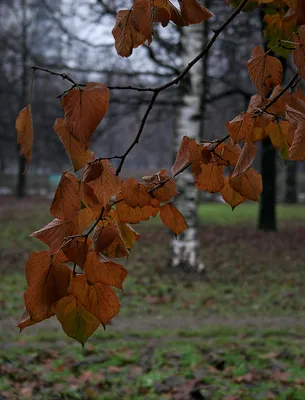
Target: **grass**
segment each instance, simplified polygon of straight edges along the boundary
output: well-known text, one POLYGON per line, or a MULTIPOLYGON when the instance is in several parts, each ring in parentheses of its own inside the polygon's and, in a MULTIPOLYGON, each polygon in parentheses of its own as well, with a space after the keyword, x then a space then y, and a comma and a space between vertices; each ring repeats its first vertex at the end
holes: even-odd
POLYGON ((0 274, 0 392, 3 399, 99 399, 104 400, 120 398, 128 400, 147 399, 169 399, 258 400, 262 399, 305 400, 305 332, 303 318, 305 314, 305 273, 304 264, 305 206, 279 206, 280 232, 260 234, 253 229, 258 207, 247 202, 232 212, 225 204, 204 203, 198 210, 202 225, 200 237, 203 258, 208 268, 204 276, 170 270, 167 266, 169 261, 168 233, 158 222, 142 224, 137 227, 142 237, 125 264, 129 272, 123 292, 119 293, 122 312, 106 330, 99 329, 85 346, 85 350, 64 335, 54 318, 18 333, 14 325, 23 308, 22 292, 25 288, 23 265, 30 251, 44 248, 39 242, 27 236, 50 220, 47 214, 48 202, 25 201, 5 203, 0 209, 1 261, 0 274))

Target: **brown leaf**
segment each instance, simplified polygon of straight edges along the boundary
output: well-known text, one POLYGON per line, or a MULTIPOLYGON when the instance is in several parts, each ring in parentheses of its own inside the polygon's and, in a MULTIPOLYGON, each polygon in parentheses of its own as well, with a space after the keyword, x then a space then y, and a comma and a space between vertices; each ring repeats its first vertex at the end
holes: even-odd
POLYGON ((152 18, 151 1, 149 0, 134 0, 132 12, 132 14, 135 26, 138 32, 140 32, 143 36, 151 41, 152 39, 152 24, 153 20, 152 18))
POLYGON ((258 91, 264 99, 271 89, 272 89, 276 86, 281 84, 283 76, 283 68, 280 60, 274 57, 265 54, 264 49, 260 46, 255 46, 252 52, 251 59, 247 63, 247 68, 251 79, 256 86, 258 91))
POLYGON ((230 184, 233 190, 239 193, 244 197, 249 200, 258 201, 260 195, 262 191, 262 178, 260 174, 256 172, 253 168, 249 168, 248 170, 243 173, 232 178, 230 178, 230 184))
POLYGON ((111 261, 104 260, 100 254, 94 251, 89 251, 86 262, 84 268, 85 274, 89 284, 93 284, 98 282, 121 289, 124 281, 127 275, 127 271, 122 265, 115 263, 111 261))
POLYGON ((81 89, 76 88, 68 92, 62 99, 62 104, 65 114, 65 122, 68 130, 74 138, 85 146, 89 147, 92 135, 104 117, 108 109, 109 101, 109 90, 104 84, 92 82, 86 85, 85 88, 81 89))
POLYGON ((20 147, 20 154, 24 157, 26 164, 26 169, 28 168, 31 161, 32 156, 33 138, 33 128, 32 117, 31 106, 29 103, 27 107, 23 108, 20 112, 16 120, 17 140, 20 147))
POLYGON ((303 0, 296 0, 296 4, 295 13, 296 21, 297 25, 301 25, 305 24, 305 1, 303 0))
POLYGON ((121 190, 122 181, 119 177, 115 175, 115 171, 113 166, 109 160, 100 160, 100 161, 90 164, 86 169, 84 173, 83 180, 86 183, 92 188, 95 195, 97 199, 102 206, 106 206, 108 204, 111 197, 118 195, 121 190))
POLYGON ((245 143, 240 154, 238 161, 232 173, 231 178, 233 178, 238 175, 244 172, 251 166, 253 161, 254 161, 257 151, 257 149, 255 145, 251 142, 245 142, 245 143))
POLYGON ((295 36, 296 49, 293 51, 294 61, 298 69, 298 72, 303 79, 305 79, 305 25, 303 25, 299 27, 298 32, 295 36))
POLYGON ((87 311, 93 315, 105 326, 114 316, 118 314, 120 308, 119 301, 113 289, 108 286, 98 282, 90 285, 88 284, 84 275, 78 275, 72 279, 69 289, 69 291, 77 300, 78 304, 81 304, 87 311))
POLYGON ((226 177, 224 181, 225 185, 221 190, 221 194, 223 198, 232 208, 233 209, 245 201, 245 198, 239 193, 234 190, 231 186, 229 177, 226 177))
POLYGON ((74 138, 68 130, 66 126, 66 122, 61 118, 57 118, 53 127, 55 131, 59 137, 68 155, 72 162, 75 173, 86 165, 85 164, 93 160, 94 154, 89 150, 79 141, 74 138))
MULTIPOLYGON (((94 247, 96 252, 103 252, 115 243, 115 248, 116 248, 118 237, 120 236, 119 233, 117 226, 113 224, 110 224, 106 226, 97 226, 94 231, 93 238, 94 247)), ((122 257, 127 256, 129 254, 125 246, 123 244, 123 249, 118 248, 119 251, 122 257)))
POLYGON ((78 303, 77 298, 72 295, 66 296, 59 300, 53 308, 53 310, 62 326, 63 330, 68 336, 73 338, 80 342, 83 346, 87 340, 95 331, 100 325, 100 321, 96 317, 86 310, 84 306, 78 303))
POLYGON ((84 265, 86 261, 88 252, 88 247, 89 247, 86 241, 86 238, 78 237, 80 238, 75 238, 69 242, 63 247, 62 248, 63 253, 68 257, 69 261, 70 261, 76 264, 80 267, 83 268, 84 265))
POLYGON ((178 0, 180 5, 182 18, 189 24, 198 24, 209 19, 215 15, 202 4, 197 0, 178 0))
POLYGON ((173 176, 180 172, 189 162, 190 164, 190 151, 189 144, 191 140, 188 136, 184 136, 179 146, 175 162, 171 170, 173 176))
POLYGON ((148 38, 141 33, 137 29, 132 10, 121 10, 117 13, 115 25, 112 31, 113 36, 115 40, 115 47, 119 55, 123 57, 129 57, 132 53, 133 49, 139 46, 144 43, 148 38))
POLYGON ((198 175, 194 175, 195 182, 194 183, 197 188, 202 191, 207 191, 211 193, 215 193, 220 191, 224 186, 224 167, 218 165, 214 158, 209 164, 202 164, 200 173, 198 175))
POLYGON ((73 229, 74 227, 72 221, 62 221, 58 219, 55 219, 44 227, 37 231, 33 232, 30 236, 35 237, 43 242, 49 246, 53 250, 57 250, 61 246, 63 242, 65 237, 73 234, 73 229))
POLYGON ((297 128, 295 132, 292 144, 289 151, 289 158, 293 160, 300 161, 304 161, 305 159, 305 121, 301 123, 300 123, 297 128))
POLYGON ((63 172, 58 186, 54 196, 50 210, 51 215, 63 221, 67 221, 72 219, 77 214, 81 207, 80 190, 80 184, 75 176, 67 172, 63 172))
POLYGON ((49 252, 43 251, 38 253, 32 253, 25 267, 27 280, 29 286, 24 295, 25 305, 33 321, 40 321, 52 315, 51 309, 54 303, 56 302, 65 295, 69 285, 71 272, 67 265, 52 263, 53 260, 49 252))
POLYGON ((185 220, 183 215, 174 207, 172 203, 168 203, 160 207, 160 216, 163 223, 171 230, 177 235, 181 233, 185 230, 189 228, 185 220))
POLYGON ((237 143, 242 140, 244 140, 251 136, 252 132, 254 128, 254 120, 252 114, 243 112, 233 119, 233 120, 226 124, 226 127, 230 136, 233 140, 233 141, 237 143))
POLYGON ((121 194, 124 201, 127 205, 133 208, 140 206, 144 206, 150 204, 151 200, 151 196, 148 192, 148 188, 144 185, 139 183, 136 179, 132 178, 128 178, 123 182, 121 194))
POLYGON ((119 195, 117 199, 116 209, 117 215, 120 221, 126 223, 133 223, 131 224, 137 223, 141 221, 148 220, 151 216, 155 217, 159 211, 159 207, 154 207, 150 205, 145 206, 141 207, 140 206, 133 208, 129 206, 123 201, 121 201, 121 197, 119 195))

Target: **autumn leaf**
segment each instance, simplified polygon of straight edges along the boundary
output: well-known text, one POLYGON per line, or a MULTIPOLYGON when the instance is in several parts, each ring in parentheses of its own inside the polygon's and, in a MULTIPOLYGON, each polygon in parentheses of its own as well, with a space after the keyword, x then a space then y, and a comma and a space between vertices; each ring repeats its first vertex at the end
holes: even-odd
POLYGON ((150 204, 151 196, 148 192, 148 188, 144 185, 139 183, 136 179, 132 178, 128 178, 123 182, 121 194, 124 201, 127 205, 133 208, 150 204))
POLYGON ((289 130, 291 126, 289 122, 287 121, 274 121, 267 126, 265 130, 266 134, 269 136, 274 147, 279 148, 279 149, 283 147, 287 141, 287 138, 289 130))
POLYGON ((44 227, 37 231, 33 232, 30 236, 34 237, 38 239, 49 246, 51 250, 56 250, 61 247, 65 237, 72 235, 74 227, 72 221, 62 221, 58 219, 55 219, 44 227))
POLYGON ((89 239, 80 237, 78 238, 74 238, 62 247, 62 250, 69 260, 70 261, 76 264, 80 267, 83 268, 87 258, 88 251, 89 245, 88 247, 87 240, 89 239))
POLYGON ((305 120, 299 124, 295 132, 292 144, 289 151, 289 158, 293 160, 300 161, 305 161, 305 120))
POLYGON ((93 284, 99 282, 103 284, 115 287, 121 290, 124 281, 127 275, 126 269, 121 265, 104 259, 100 254, 96 252, 91 250, 88 254, 86 262, 84 266, 85 275, 89 284, 93 284))
POLYGON ((303 25, 299 27, 298 32, 295 36, 296 49, 295 49, 293 53, 294 61, 298 69, 298 72, 303 79, 305 79, 305 25, 303 25))
POLYGON ((305 24, 305 1, 303 0, 296 0, 296 6, 295 11, 296 21, 297 25, 301 25, 305 24))
POLYGON ((102 206, 106 206, 108 204, 111 197, 118 195, 121 190, 122 181, 120 177, 116 176, 115 171, 113 166, 109 160, 100 160, 91 164, 86 168, 84 173, 83 180, 86 183, 92 188, 95 195, 97 199, 102 206))
POLYGON ((75 176, 67 172, 63 172, 58 186, 54 196, 50 210, 51 215, 63 221, 67 221, 72 219, 77 214, 81 207, 80 190, 80 184, 75 176))
POLYGON ((117 223, 120 233, 120 235, 127 249, 130 250, 135 242, 140 238, 140 234, 139 236, 137 233, 132 227, 125 223, 118 220, 117 219, 117 223))
POLYGON ((264 49, 260 46, 255 46, 252 52, 251 59, 247 63, 247 68, 251 79, 256 86, 258 91, 264 99, 271 89, 272 89, 276 86, 281 84, 283 76, 283 70, 282 63, 276 58, 265 54, 264 49))
POLYGON ((215 15, 197 0, 178 0, 180 5, 182 18, 189 24, 198 24, 209 19, 215 15))
POLYGON ((65 114, 65 123, 68 130, 73 137, 82 144, 87 147, 90 145, 91 137, 94 132, 104 117, 108 109, 109 101, 109 90, 104 84, 92 82, 86 85, 83 89, 76 88, 68 92, 62 99, 62 104, 65 114))
POLYGON ((255 145, 251 142, 245 142, 245 143, 240 154, 238 161, 232 173, 231 178, 233 178, 238 175, 239 175, 244 172, 251 166, 253 161, 254 161, 257 151, 257 149, 255 145))
POLYGON ((62 118, 57 118, 54 125, 54 129, 61 141, 68 155, 72 162, 75 173, 86 165, 89 161, 93 161, 93 153, 84 146, 80 141, 76 140, 68 130, 66 124, 65 120, 61 119, 62 118))
POLYGON ((77 300, 78 304, 82 305, 87 311, 93 315, 105 326, 114 316, 118 314, 120 308, 119 301, 115 293, 112 288, 107 285, 103 284, 99 282, 92 284, 88 284, 84 275, 78 275, 72 279, 69 289, 69 293, 74 296, 77 300))
POLYGON ((64 331, 69 337, 75 339, 83 345, 87 340, 95 331, 100 325, 100 321, 93 315, 85 309, 85 307, 78 303, 77 299, 71 295, 61 298, 56 304, 53 309, 58 319, 61 324, 64 331))
POLYGON ((27 107, 23 108, 20 112, 16 120, 17 140, 18 145, 19 143, 20 149, 20 154, 24 157, 26 164, 26 168, 25 173, 29 165, 32 157, 33 137, 33 127, 32 118, 31 105, 28 103, 27 107))
POLYGON ((190 151, 189 144, 191 140, 189 137, 185 136, 181 140, 174 164, 171 169, 172 175, 174 176, 186 167, 190 162, 190 151))
POLYGON ((115 47, 119 55, 123 57, 129 57, 132 53, 133 49, 139 46, 147 41, 147 37, 137 30, 132 10, 121 10, 117 13, 115 25, 112 31, 113 36, 115 40, 115 47))
POLYGON ((25 293, 24 297, 26 308, 30 315, 32 321, 40 321, 52 315, 51 309, 54 303, 65 295, 69 285, 71 272, 69 268, 66 265, 53 263, 53 259, 49 252, 43 251, 38 253, 32 253, 25 267, 27 280, 28 284, 28 288, 25 293))
POLYGON ((260 174, 256 172, 251 166, 247 171, 230 179, 230 184, 233 190, 234 190, 247 199, 255 201, 258 201, 260 195, 262 191, 262 178, 260 174))
POLYGON ((129 223, 133 224, 142 221, 147 220, 151 217, 153 217, 157 215, 159 211, 159 207, 154 207, 150 205, 144 206, 143 207, 139 206, 133 208, 129 206, 124 202, 120 196, 117 197, 116 209, 117 215, 120 221, 125 223, 129 223))
POLYGON ((235 166, 240 156, 241 150, 240 146, 237 144, 230 138, 227 142, 228 143, 223 143, 215 148, 214 152, 213 152, 218 165, 229 166, 235 166))
POLYGON ((194 174, 195 183, 194 183, 197 188, 202 191, 207 191, 211 193, 215 193, 220 191, 224 185, 224 167, 217 164, 216 156, 212 160, 209 164, 201 164, 201 170, 199 174, 194 174))
POLYGON ((223 198, 232 208, 233 209, 245 201, 245 198, 242 196, 231 187, 230 182, 230 178, 226 177, 224 181, 225 186, 221 189, 221 194, 223 198))
POLYGON ((160 216, 163 223, 171 230, 177 235, 181 233, 185 230, 189 228, 185 220, 183 215, 176 209, 172 203, 168 203, 160 207, 160 216))
POLYGON ((26 310, 25 310, 18 320, 16 325, 20 330, 20 332, 27 327, 31 326, 37 323, 39 321, 36 321, 32 320, 30 315, 28 311, 26 310))
POLYGON ((148 39, 150 43, 152 39, 152 26, 153 18, 152 20, 151 0, 135 0, 133 4, 132 15, 137 31, 138 31, 147 39, 148 39))
POLYGON ((243 112, 236 117, 231 121, 226 124, 226 127, 231 138, 237 143, 250 137, 254 128, 254 124, 255 122, 251 113, 249 113, 243 112))

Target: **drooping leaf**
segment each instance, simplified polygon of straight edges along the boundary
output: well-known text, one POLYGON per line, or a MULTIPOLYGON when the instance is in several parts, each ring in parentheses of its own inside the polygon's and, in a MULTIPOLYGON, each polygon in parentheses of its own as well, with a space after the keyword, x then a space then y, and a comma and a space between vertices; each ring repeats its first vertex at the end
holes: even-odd
POLYGON ((231 187, 230 182, 230 178, 226 176, 225 181, 224 180, 225 185, 221 190, 221 194, 223 198, 232 208, 233 209, 245 201, 245 199, 241 194, 237 192, 231 187))
POLYGON ((172 203, 168 203, 160 207, 160 216, 163 223, 171 230, 177 235, 181 233, 185 230, 188 229, 188 226, 183 215, 176 209, 172 203))
POLYGON ((297 25, 301 25, 305 24, 305 1, 303 0, 296 0, 296 6, 295 11, 296 21, 297 25))
POLYGON ((181 141, 179 147, 176 158, 174 164, 171 169, 172 175, 174 176, 182 170, 186 165, 190 163, 190 151, 189 144, 191 140, 188 136, 184 136, 181 141))
POLYGON ((251 142, 245 142, 245 143, 241 152, 237 163, 232 173, 232 178, 244 172, 251 166, 253 161, 254 161, 257 151, 257 149, 255 145, 251 142))
POLYGON ((100 321, 96 317, 86 310, 84 306, 78 303, 77 298, 71 295, 64 297, 57 302, 53 309, 58 319, 61 324, 64 331, 69 337, 75 339, 83 345, 87 340, 95 331, 100 325, 100 321))
POLYGON ((151 42, 152 40, 152 28, 153 18, 151 0, 134 0, 132 14, 133 19, 137 30, 147 39, 151 42))
POLYGON ((254 124, 255 122, 251 113, 249 113, 243 112, 236 117, 231 121, 226 124, 226 127, 230 136, 233 140, 233 141, 237 143, 250 137, 254 128, 254 124))
POLYGON ((62 221, 58 219, 55 219, 44 227, 39 230, 32 233, 31 236, 32 236, 40 240, 49 246, 53 250, 57 250, 61 246, 63 242, 65 237, 72 235, 74 227, 72 221, 62 221))
POLYGON ((256 86, 258 91, 264 99, 271 89, 282 83, 283 74, 283 70, 282 63, 276 58, 272 56, 266 55, 264 49, 260 46, 255 46, 252 53, 251 59, 247 63, 247 68, 251 79, 256 86))
POLYGON ((69 260, 70 261, 76 264, 80 267, 83 268, 87 258, 88 250, 89 246, 88 246, 86 238, 78 237, 80 238, 75 238, 69 241, 62 249, 63 253, 66 255, 69 260))
POLYGON ((72 219, 77 214, 81 207, 80 189, 80 185, 76 177, 70 173, 66 172, 63 172, 58 186, 54 196, 50 210, 51 215, 63 221, 67 221, 72 219))
POLYGON ((30 315, 28 311, 26 310, 25 310, 18 320, 16 325, 20 330, 20 332, 27 327, 31 326, 37 323, 39 321, 36 321, 32 320, 30 315))
POLYGON ((197 0, 178 0, 180 5, 182 18, 189 24, 198 24, 209 19, 215 15, 202 4, 197 0))
POLYGON ((86 162, 93 161, 94 154, 84 145, 79 141, 75 139, 75 137, 68 131, 65 120, 61 119, 62 118, 57 118, 54 125, 54 129, 61 141, 68 155, 72 162, 75 173, 76 172, 85 166, 86 162))
POLYGON ((121 10, 117 13, 115 25, 112 31, 113 36, 115 40, 115 47, 119 55, 123 57, 129 57, 132 53, 133 49, 136 48, 147 41, 147 37, 137 30, 132 10, 121 10))
POLYGON ((268 134, 274 147, 281 149, 286 142, 287 142, 287 138, 289 130, 291 125, 288 121, 275 121, 271 123, 265 128, 265 129, 267 136, 268 134))
POLYGON ((215 156, 209 164, 201 164, 201 170, 199 174, 194 174, 195 183, 194 183, 197 188, 202 191, 207 191, 211 193, 215 193, 220 191, 224 185, 224 167, 218 165, 215 156))
POLYGON ((244 197, 249 200, 258 201, 260 195, 262 191, 262 178, 260 174, 256 172, 251 166, 247 171, 232 178, 230 178, 230 184, 233 190, 239 193, 244 197))
POLYGON ((99 282, 103 284, 115 287, 121 290, 124 281, 127 275, 127 271, 122 265, 103 259, 101 255, 97 252, 90 250, 88 254, 86 262, 84 266, 85 275, 89 284, 93 284, 99 282))
POLYGON ((293 141, 289 151, 289 158, 293 160, 301 161, 305 161, 305 121, 299 124, 295 132, 293 141))
POLYGON ((122 181, 121 181, 120 177, 116 176, 115 171, 113 166, 109 160, 101 160, 89 165, 84 172, 83 181, 89 185, 92 189, 97 199, 102 206, 106 206, 112 196, 118 195, 121 190, 122 181))
POLYGON ((69 285, 71 272, 67 265, 54 263, 51 255, 48 252, 44 251, 39 253, 33 253, 30 257, 26 265, 26 274, 28 285, 29 286, 24 295, 25 305, 33 321, 40 321, 52 315, 51 309, 54 303, 65 296, 69 285))
POLYGON ((141 207, 140 206, 133 208, 129 206, 123 201, 119 195, 117 198, 116 210, 118 217, 121 222, 134 224, 148 219, 157 215, 159 211, 159 207, 154 207, 150 205, 145 206, 141 207))
POLYGON ((298 33, 295 36, 296 49, 293 51, 294 61, 298 69, 298 72, 303 79, 305 79, 305 25, 303 25, 298 29, 298 33))
POLYGON ((122 190, 121 194, 124 201, 127 205, 133 208, 140 206, 144 206, 150 204, 151 200, 151 196, 148 192, 148 188, 144 185, 139 183, 136 179, 132 178, 128 178, 123 182, 122 186, 122 190))
POLYGON ((28 168, 31 161, 32 156, 33 138, 33 127, 32 118, 31 105, 28 103, 27 107, 23 108, 20 112, 16 120, 17 140, 20 147, 20 154, 24 157, 26 164, 26 169, 28 168))
POLYGON ((113 289, 107 285, 103 284, 99 282, 92 284, 88 284, 84 275, 78 275, 72 279, 69 289, 70 294, 72 294, 77 300, 78 304, 81 304, 88 312, 92 314, 105 326, 114 316, 118 314, 120 307, 119 301, 113 289))
POLYGON ((68 92, 62 99, 62 104, 65 114, 65 121, 67 129, 74 138, 86 147, 89 147, 92 135, 104 117, 108 109, 109 101, 109 90, 104 84, 93 82, 86 85, 83 89, 76 88, 68 92))

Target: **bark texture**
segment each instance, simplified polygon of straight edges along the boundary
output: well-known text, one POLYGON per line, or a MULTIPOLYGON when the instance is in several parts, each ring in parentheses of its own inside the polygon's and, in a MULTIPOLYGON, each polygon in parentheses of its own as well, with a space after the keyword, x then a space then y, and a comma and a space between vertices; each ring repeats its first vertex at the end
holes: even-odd
MULTIPOLYGON (((199 251, 199 244, 197 215, 198 191, 195 187, 192 173, 189 168, 177 177, 176 181, 179 194, 176 200, 176 205, 185 217, 190 228, 177 238, 173 238, 171 242, 172 252, 172 258, 171 263, 172 267, 179 267, 188 270, 194 270, 201 273, 204 269, 204 265, 200 258, 199 251)), ((189 79, 184 82, 180 92, 181 98, 181 105, 177 109, 175 133, 175 149, 177 149, 184 135, 197 138, 200 137, 201 120, 200 115, 203 84, 203 63, 198 63, 190 70, 189 79)), ((204 27, 201 23, 200 25, 192 25, 183 31, 182 41, 183 55, 183 61, 184 65, 197 55, 202 50, 204 35, 204 27)))

